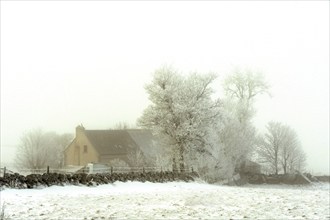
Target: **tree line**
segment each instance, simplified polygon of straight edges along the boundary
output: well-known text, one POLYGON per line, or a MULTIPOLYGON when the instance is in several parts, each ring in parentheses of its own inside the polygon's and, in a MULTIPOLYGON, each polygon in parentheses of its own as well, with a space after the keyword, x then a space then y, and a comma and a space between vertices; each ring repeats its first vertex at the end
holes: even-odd
MULTIPOLYGON (((203 178, 209 181, 217 181, 221 179, 228 178, 239 172, 242 164, 248 160, 259 162, 268 173, 288 173, 304 170, 306 158, 297 134, 293 128, 280 122, 268 122, 265 134, 260 134, 252 121, 256 114, 255 102, 258 97, 265 94, 270 94, 270 87, 262 74, 247 70, 235 70, 222 81, 221 87, 224 93, 223 97, 216 97, 215 91, 212 86, 217 78, 217 74, 203 74, 195 72, 184 75, 172 67, 164 66, 155 71, 151 82, 144 86, 151 103, 137 121, 137 127, 151 129, 162 145, 167 151, 167 155, 157 155, 158 163, 172 164, 173 169, 183 170, 187 167, 195 166, 197 170, 203 178)), ((36 129, 23 135, 17 152, 16 163, 20 167, 35 169, 43 168, 48 165, 57 168, 64 167, 64 150, 73 138, 73 134, 57 134, 53 132, 46 132, 36 129)), ((126 123, 121 122, 116 125, 114 129, 126 129, 130 126, 126 123)), ((142 155, 129 155, 135 160, 143 164, 142 155)))
POLYGON ((215 97, 215 92, 212 85, 217 77, 215 74, 202 74, 196 73, 184 74, 180 73, 174 68, 165 66, 155 71, 152 80, 145 88, 149 96, 151 103, 144 111, 142 116, 138 120, 138 126, 150 129, 158 136, 164 146, 169 149, 173 166, 183 170, 186 165, 197 165, 197 169, 204 178, 210 181, 216 181, 220 179, 230 177, 239 171, 242 164, 247 160, 256 160, 261 163, 269 173, 278 174, 280 170, 286 173, 298 170, 302 171, 305 164, 305 156, 297 135, 293 129, 278 122, 268 122, 266 134, 259 134, 252 121, 256 113, 254 104, 257 97, 264 94, 269 94, 270 87, 261 73, 257 73, 247 70, 236 70, 223 81, 221 86, 224 92, 224 97, 215 97))

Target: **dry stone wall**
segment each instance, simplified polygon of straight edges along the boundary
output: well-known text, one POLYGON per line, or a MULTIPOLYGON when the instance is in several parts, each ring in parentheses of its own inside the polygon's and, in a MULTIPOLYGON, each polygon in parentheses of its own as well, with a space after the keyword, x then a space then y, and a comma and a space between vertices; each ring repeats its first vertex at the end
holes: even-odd
POLYGON ((156 172, 134 173, 135 172, 127 173, 116 173, 88 174, 84 173, 70 174, 50 173, 38 174, 32 174, 25 176, 21 175, 17 173, 13 174, 6 174, 2 177, 0 177, 0 189, 7 188, 17 188, 21 189, 28 188, 34 188, 42 186, 47 186, 58 185, 62 186, 67 185, 82 185, 93 186, 103 184, 107 184, 112 183, 118 181, 125 182, 129 181, 150 182, 157 182, 161 183, 164 182, 183 181, 187 182, 192 181, 199 176, 196 172, 183 173, 175 172, 167 172, 156 172))

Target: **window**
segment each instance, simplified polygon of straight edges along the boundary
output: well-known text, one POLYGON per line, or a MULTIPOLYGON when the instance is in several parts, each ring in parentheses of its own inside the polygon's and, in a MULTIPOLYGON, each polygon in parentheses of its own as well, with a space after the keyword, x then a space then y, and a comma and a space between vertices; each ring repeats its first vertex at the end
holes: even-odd
POLYGON ((87 153, 88 149, 87 150, 87 145, 84 145, 84 153, 87 153))

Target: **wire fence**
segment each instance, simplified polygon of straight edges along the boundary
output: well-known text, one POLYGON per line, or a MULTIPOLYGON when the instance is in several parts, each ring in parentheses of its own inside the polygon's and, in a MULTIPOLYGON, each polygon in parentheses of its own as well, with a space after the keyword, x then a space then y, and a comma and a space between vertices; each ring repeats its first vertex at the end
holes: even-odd
POLYGON ((73 166, 61 168, 52 168, 49 166, 41 169, 18 169, 17 172, 14 172, 6 168, 7 167, 0 168, 0 176, 4 177, 6 173, 7 174, 11 174, 18 173, 22 175, 36 174, 53 173, 69 174, 80 173, 85 173, 89 174, 94 173, 92 174, 99 173, 130 173, 134 172, 135 173, 158 172, 180 172, 185 173, 194 172, 193 167, 189 168, 179 169, 173 169, 154 166, 141 166, 131 167, 109 166, 98 167, 90 166, 73 166))

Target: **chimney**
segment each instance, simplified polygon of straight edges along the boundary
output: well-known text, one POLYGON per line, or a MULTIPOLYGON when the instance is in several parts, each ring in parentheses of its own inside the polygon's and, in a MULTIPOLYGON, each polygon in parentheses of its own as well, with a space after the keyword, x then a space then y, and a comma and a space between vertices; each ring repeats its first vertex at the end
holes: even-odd
POLYGON ((77 134, 84 133, 85 129, 82 124, 80 126, 79 124, 76 128, 76 137, 79 135, 77 134))

